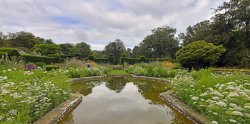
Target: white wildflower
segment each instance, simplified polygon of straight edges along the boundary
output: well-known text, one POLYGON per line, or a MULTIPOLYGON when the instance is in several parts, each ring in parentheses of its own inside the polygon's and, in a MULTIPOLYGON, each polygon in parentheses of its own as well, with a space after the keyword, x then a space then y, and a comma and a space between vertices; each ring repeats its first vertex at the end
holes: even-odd
POLYGON ((212 121, 211 124, 218 124, 218 122, 216 121, 212 121))
POLYGON ((9 112, 9 114, 13 115, 17 115, 17 110, 13 109, 12 108, 9 112))
POLYGON ((233 92, 229 94, 228 97, 238 97, 240 95, 237 93, 233 92))
POLYGON ((191 99, 195 101, 199 99, 199 97, 193 96, 191 99))
POLYGON ((200 97, 205 96, 208 94, 206 92, 199 95, 202 96, 200 97))
POLYGON ((226 107, 227 105, 225 102, 221 101, 217 102, 215 104, 222 107, 226 107))
POLYGON ((237 121, 232 119, 229 119, 229 122, 233 123, 237 123, 237 121))
POLYGON ((213 100, 217 100, 221 99, 217 96, 212 97, 213 100))
POLYGON ((232 114, 236 116, 243 116, 243 114, 241 112, 237 111, 233 111, 232 114))

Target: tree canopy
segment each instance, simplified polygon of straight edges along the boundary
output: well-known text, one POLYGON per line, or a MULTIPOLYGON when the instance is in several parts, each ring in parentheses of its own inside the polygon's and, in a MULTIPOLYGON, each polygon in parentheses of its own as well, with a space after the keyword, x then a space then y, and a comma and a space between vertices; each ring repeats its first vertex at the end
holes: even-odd
POLYGON ((168 26, 163 26, 152 30, 152 34, 151 34, 144 38, 144 40, 139 44, 141 55, 142 55, 146 57, 155 58, 160 58, 165 57, 174 58, 175 56, 175 54, 178 49, 179 42, 178 42, 177 38, 175 38, 176 29, 172 28, 168 26))
POLYGON ((221 45, 220 46, 216 46, 211 43, 208 43, 204 41, 196 41, 183 47, 176 53, 176 57, 179 62, 180 62, 182 66, 190 69, 193 68, 198 69, 202 68, 207 67, 214 64, 219 58, 221 55, 221 54, 225 52, 225 48, 221 45))
POLYGON ((105 46, 105 50, 106 54, 110 57, 108 58, 113 58, 110 56, 113 56, 114 61, 113 59, 114 64, 118 64, 120 60, 120 58, 122 54, 122 53, 126 51, 126 49, 123 43, 124 42, 119 39, 117 39, 113 42, 110 42, 109 44, 105 46))

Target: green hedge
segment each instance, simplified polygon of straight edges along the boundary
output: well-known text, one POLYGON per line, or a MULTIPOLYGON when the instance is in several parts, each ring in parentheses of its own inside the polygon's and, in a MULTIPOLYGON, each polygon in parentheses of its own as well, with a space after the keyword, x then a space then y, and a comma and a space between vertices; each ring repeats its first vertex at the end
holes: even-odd
POLYGON ((46 72, 47 71, 51 71, 54 70, 59 69, 59 66, 53 65, 48 65, 46 66, 45 67, 46 72))
POLYGON ((9 56, 19 56, 20 55, 17 49, 13 48, 0 48, 0 54, 2 55, 6 54, 5 55, 7 54, 9 56))
POLYGON ((61 58, 53 57, 41 56, 27 55, 21 55, 21 56, 25 62, 31 62, 35 63, 40 62, 48 64, 55 63, 59 63, 63 62, 63 59, 61 58))
POLYGON ((97 63, 109 63, 109 60, 106 58, 94 58, 94 60, 93 61, 97 63))
POLYGON ((0 59, 3 55, 4 56, 8 53, 6 52, 0 52, 0 59))

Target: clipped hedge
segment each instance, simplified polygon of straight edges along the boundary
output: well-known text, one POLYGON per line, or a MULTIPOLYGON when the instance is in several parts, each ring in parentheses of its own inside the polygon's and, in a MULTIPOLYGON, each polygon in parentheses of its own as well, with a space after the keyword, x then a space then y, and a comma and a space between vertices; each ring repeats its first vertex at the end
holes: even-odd
POLYGON ((30 62, 35 63, 40 62, 48 64, 54 63, 58 63, 63 62, 63 59, 55 57, 40 56, 28 55, 21 55, 21 56, 25 62, 30 62))
POLYGON ((9 56, 19 56, 20 55, 17 49, 13 48, 0 48, 0 55, 6 55, 7 54, 9 56))
POLYGON ((55 65, 48 65, 46 66, 45 67, 46 72, 47 71, 51 71, 54 70, 59 69, 59 66, 55 65))
POLYGON ((106 58, 95 58, 93 61, 97 63, 109 63, 109 60, 106 58))

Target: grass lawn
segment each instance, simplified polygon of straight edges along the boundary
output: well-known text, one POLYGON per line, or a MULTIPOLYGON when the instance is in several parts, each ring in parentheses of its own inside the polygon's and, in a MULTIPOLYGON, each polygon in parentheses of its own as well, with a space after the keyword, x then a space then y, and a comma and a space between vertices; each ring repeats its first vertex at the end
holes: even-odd
POLYGON ((112 70, 107 74, 112 75, 127 75, 128 73, 126 71, 122 70, 112 70))

